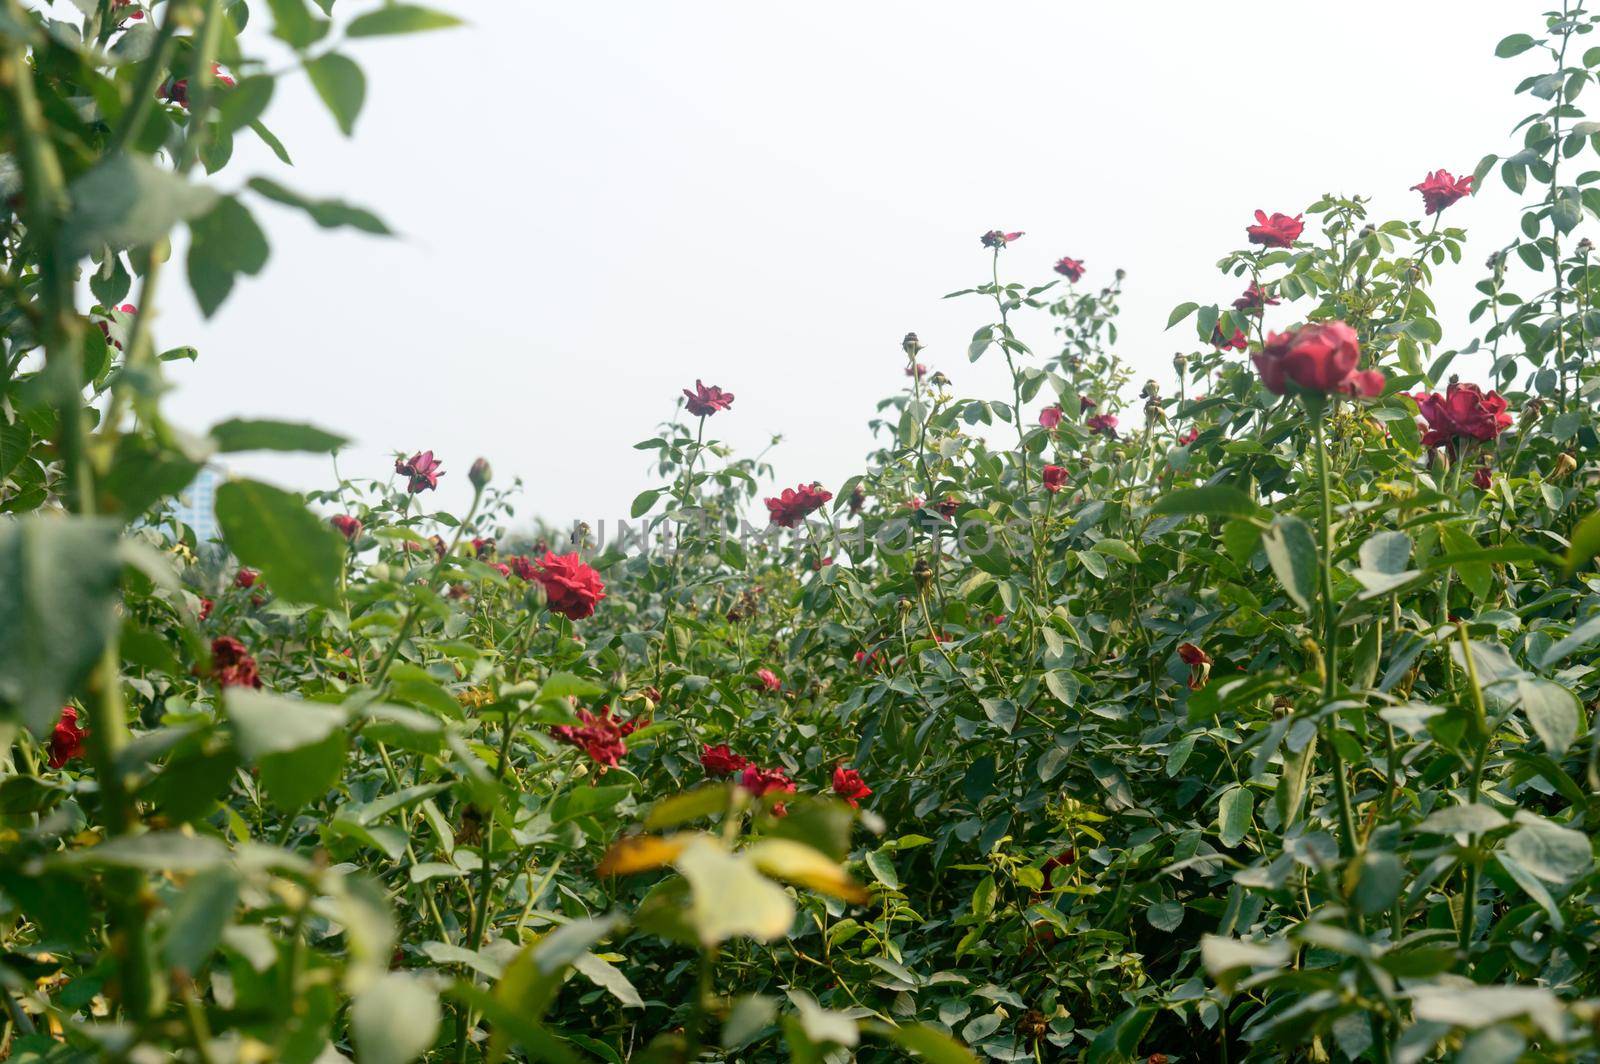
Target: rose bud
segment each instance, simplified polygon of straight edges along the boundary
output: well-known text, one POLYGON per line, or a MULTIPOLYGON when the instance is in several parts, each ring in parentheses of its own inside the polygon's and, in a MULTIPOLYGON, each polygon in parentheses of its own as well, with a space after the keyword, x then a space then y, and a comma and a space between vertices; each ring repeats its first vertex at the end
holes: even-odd
POLYGON ((916 332, 908 332, 904 337, 902 343, 902 350, 910 357, 914 357, 923 347, 916 332))
POLYGON ((1557 482, 1565 480, 1569 476, 1579 467, 1574 455, 1563 451, 1558 456, 1549 480, 1557 482))

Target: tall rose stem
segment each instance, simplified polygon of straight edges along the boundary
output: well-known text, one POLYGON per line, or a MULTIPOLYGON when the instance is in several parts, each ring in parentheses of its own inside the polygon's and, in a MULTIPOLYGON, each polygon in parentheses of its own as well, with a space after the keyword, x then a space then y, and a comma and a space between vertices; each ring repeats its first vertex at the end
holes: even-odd
MULTIPOLYGON (((1307 403, 1314 427, 1314 454, 1318 476, 1321 507, 1320 538, 1320 574, 1323 633, 1323 700, 1325 705, 1333 701, 1337 691, 1338 637, 1337 612, 1333 586, 1333 511, 1324 419, 1325 400, 1307 403)), ((1339 849, 1342 857, 1348 859, 1355 854, 1355 834, 1351 800, 1342 757, 1333 739, 1334 728, 1331 721, 1324 725, 1326 743, 1329 749, 1340 825, 1339 849)))

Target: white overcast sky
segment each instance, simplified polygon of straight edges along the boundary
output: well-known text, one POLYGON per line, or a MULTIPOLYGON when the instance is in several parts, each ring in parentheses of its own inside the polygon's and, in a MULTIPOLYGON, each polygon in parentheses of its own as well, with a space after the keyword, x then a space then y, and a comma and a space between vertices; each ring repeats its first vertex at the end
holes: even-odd
MULTIPOLYGON (((201 361, 174 366, 173 417, 195 430, 234 414, 310 420, 356 440, 340 461, 346 475, 384 475, 393 451, 431 448, 446 462, 438 502, 463 506, 468 463, 484 454, 502 480, 525 478, 524 517, 615 519, 649 482, 646 455, 634 449, 697 376, 738 395, 711 428, 746 454, 784 437, 772 454, 782 485, 817 479, 832 487, 861 469, 875 400, 905 385, 899 337, 915 329, 961 395, 1006 395, 1003 363, 967 364, 964 345, 992 308, 940 296, 986 278, 979 233, 998 226, 1028 234, 1002 256, 1006 277, 1039 282, 1061 254, 1085 259, 1094 286, 1127 269, 1120 353, 1143 376, 1168 377, 1177 339, 1162 332, 1176 302, 1234 298, 1240 285, 1213 269, 1258 208, 1298 212, 1325 191, 1373 194, 1376 217, 1421 217, 1420 197, 1407 189, 1435 167, 1469 171, 1487 151, 1504 151, 1528 101, 1510 93, 1535 56, 1497 61, 1491 49, 1505 33, 1536 30, 1547 1, 1243 0, 1052 1, 882 0, 784 5, 737 0, 579 4, 434 1, 471 20, 467 29, 351 44, 369 79, 368 102, 352 140, 342 138, 301 77, 288 77, 266 117, 297 161, 287 169, 243 136, 225 184, 262 172, 305 193, 342 196, 376 209, 403 237, 392 241, 320 230, 272 204, 257 210, 274 243, 273 261, 206 324, 173 285, 157 326, 162 344, 196 343, 201 361)), ((1472 232, 1463 265, 1444 271, 1447 346, 1470 340, 1464 309, 1487 254, 1515 236, 1515 204, 1494 178, 1488 194, 1452 207, 1448 220, 1472 232)), ((305 489, 330 483, 328 460, 262 455, 231 461, 230 468, 305 489)), ((1049 323, 1041 313, 1026 335, 1048 354, 1049 323)))

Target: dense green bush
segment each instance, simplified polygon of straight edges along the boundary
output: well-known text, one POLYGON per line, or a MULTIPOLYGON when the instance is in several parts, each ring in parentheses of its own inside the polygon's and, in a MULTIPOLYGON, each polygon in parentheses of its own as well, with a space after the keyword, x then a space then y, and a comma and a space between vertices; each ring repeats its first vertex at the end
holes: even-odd
POLYGON ((262 199, 381 235, 385 225, 359 206, 307 199, 269 178, 222 183, 235 135, 285 149, 262 122, 276 79, 245 47, 265 15, 347 132, 365 96, 362 72, 345 54, 359 38, 449 27, 453 18, 400 3, 335 17, 333 1, 80 0, 74 19, 0 0, 0 80, 8 123, 0 151, 0 845, 0 1059, 491 1061, 847 1060, 1591 1060, 1600 1052, 1600 883, 1591 838, 1600 809, 1600 572, 1594 247, 1577 230, 1600 209, 1600 128, 1576 104, 1600 65, 1591 16, 1570 5, 1497 49, 1536 70, 1518 89, 1535 100, 1517 153, 1418 182, 1420 220, 1371 220, 1365 199, 1327 196, 1294 215, 1258 212, 1219 266, 1237 300, 1172 312, 1187 351, 1129 402, 1129 369, 1114 355, 1119 287, 1068 256, 1047 284, 1011 280, 1006 249, 1027 233, 981 233, 970 357, 1004 360, 1013 391, 995 400, 957 397, 915 333, 901 343, 906 389, 880 403, 866 472, 839 485, 762 490, 768 470, 717 442, 736 396, 698 381, 651 440, 659 481, 636 497, 629 522, 523 544, 487 462, 408 449, 389 472, 305 496, 241 478, 217 489, 222 545, 197 542, 173 501, 212 455, 268 449, 337 452, 341 437, 303 424, 233 420, 192 436, 162 418, 163 372, 194 349, 157 350, 149 324, 178 224, 188 226, 187 278, 208 314, 269 256, 253 211, 262 199), (1468 344, 1448 349, 1429 292, 1438 270, 1460 275, 1463 198, 1496 171, 1528 203, 1517 242, 1489 257, 1468 344), (474 502, 462 515, 427 510, 441 476, 470 480, 474 502), (1054 319, 1060 350, 1031 351, 1013 326, 1036 313, 1054 319))

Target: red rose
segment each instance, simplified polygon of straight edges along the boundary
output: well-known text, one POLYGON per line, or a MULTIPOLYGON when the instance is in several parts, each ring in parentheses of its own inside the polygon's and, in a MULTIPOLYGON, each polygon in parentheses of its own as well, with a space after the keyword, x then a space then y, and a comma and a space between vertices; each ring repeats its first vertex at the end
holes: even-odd
POLYGON ((1044 889, 1048 891, 1053 888, 1053 875, 1056 870, 1070 866, 1075 861, 1075 849, 1069 848, 1046 860, 1042 867, 1044 889))
POLYGON ((234 587, 245 589, 254 587, 261 576, 258 571, 242 566, 236 573, 234 580, 234 587))
MULTIPOLYGON (((178 104, 187 110, 189 107, 188 78, 172 82, 163 95, 168 100, 178 104)), ((227 87, 234 87, 236 83, 232 77, 222 72, 221 65, 213 62, 211 69, 214 79, 220 84, 227 87)))
POLYGON ((491 566, 503 576, 509 578, 512 574, 512 570, 509 565, 502 563, 495 563, 491 566))
POLYGON ((442 463, 435 459, 433 451, 420 452, 405 460, 397 459, 395 465, 395 472, 408 478, 407 490, 414 495, 425 490, 436 489, 439 477, 443 475, 442 470, 442 463))
POLYGON ((475 537, 470 541, 474 554, 479 560, 485 560, 493 554, 497 543, 493 538, 481 537, 475 537))
POLYGON ((764 769, 752 764, 744 767, 740 780, 740 785, 754 796, 761 797, 771 792, 790 793, 795 791, 795 785, 782 768, 764 769))
POLYGON ((1269 248, 1290 248, 1303 232, 1303 215, 1290 216, 1276 212, 1269 216, 1263 210, 1255 210, 1256 224, 1247 227, 1248 241, 1269 248))
POLYGON ((748 759, 733 753, 725 743, 714 747, 708 744, 703 744, 700 760, 702 768, 708 776, 715 778, 725 778, 742 771, 750 765, 748 759))
POLYGON ((435 534, 430 536, 428 541, 431 548, 437 557, 442 559, 446 554, 448 550, 448 546, 444 540, 439 535, 435 534))
POLYGON ((239 640, 230 636, 219 636, 211 642, 212 667, 211 675, 223 687, 236 686, 257 688, 261 687, 256 661, 239 640))
POLYGON ((859 808, 859 800, 870 796, 873 792, 865 784, 858 770, 846 768, 841 764, 834 767, 832 778, 832 790, 853 808, 859 808))
POLYGON ((1079 398, 1080 414, 1097 408, 1097 402, 1093 399, 1085 395, 1080 394, 1079 398))
POLYGON ((1187 446, 1198 440, 1199 432, 1197 428, 1192 427, 1178 438, 1179 445, 1187 446))
POLYGON ((1281 302, 1267 294, 1259 285, 1252 283, 1239 298, 1232 303, 1234 309, 1247 313, 1260 314, 1265 306, 1276 306, 1281 302))
POLYGON ((539 569, 532 575, 545 589, 549 609, 572 620, 584 619, 592 615, 598 602, 605 597, 604 585, 597 571, 582 561, 576 551, 558 556, 547 550, 538 563, 539 569))
POLYGON ((1192 689, 1197 690, 1204 686, 1208 679, 1213 660, 1203 649, 1192 643, 1185 642, 1177 648, 1177 653, 1181 660, 1192 668, 1188 686, 1192 689))
POLYGON ((729 409, 734 399, 734 395, 716 386, 707 387, 698 378, 695 383, 695 390, 683 389, 688 412, 697 417, 707 417, 722 410, 729 409))
POLYGON ((49 766, 54 769, 59 769, 72 760, 82 756, 83 739, 89 734, 87 730, 79 726, 77 711, 73 706, 67 706, 62 709, 60 718, 53 729, 49 744, 49 766))
POLYGON ((773 671, 768 668, 763 667, 756 670, 756 675, 759 681, 770 691, 777 691, 781 689, 782 683, 780 679, 773 671))
POLYGON ((1485 491, 1489 490, 1492 484, 1492 477, 1490 469, 1486 466, 1481 465, 1474 471, 1473 478, 1473 482, 1475 486, 1481 490, 1485 491))
POLYGON ((536 579, 537 571, 534 562, 525 555, 512 555, 507 560, 509 564, 505 571, 507 575, 514 574, 525 581, 531 582, 536 579))
POLYGON ((1242 330, 1236 329, 1231 338, 1224 338, 1220 324, 1216 324, 1213 328, 1211 343, 1220 350, 1247 350, 1249 345, 1246 335, 1242 330))
POLYGON ((1066 277, 1069 281, 1074 283, 1081 279, 1084 272, 1084 261, 1073 259, 1069 257, 1063 257, 1054 266, 1055 272, 1066 277))
POLYGON ((815 483, 811 485, 801 485, 794 489, 786 489, 777 497, 770 497, 765 500, 772 523, 782 527, 794 527, 808 515, 821 507, 832 498, 832 494, 815 483))
POLYGON ((1493 390, 1485 394, 1477 385, 1450 382, 1445 393, 1417 393, 1412 396, 1429 427, 1421 442, 1427 447, 1454 446, 1454 439, 1467 438, 1482 441, 1492 440, 1513 423, 1507 401, 1493 390))
POLYGON ((1000 230, 991 230, 981 236, 981 242, 984 247, 998 249, 1003 247, 1025 234, 1021 231, 1007 233, 1000 230))
POLYGON ((1111 414, 1100 414, 1086 419, 1085 424, 1092 433, 1103 435, 1113 439, 1117 438, 1116 430, 1118 423, 1118 418, 1111 414))
POLYGON ((198 620, 203 621, 209 618, 214 607, 214 601, 208 598, 200 597, 199 601, 200 603, 198 614, 198 620))
POLYGON ((947 496, 936 505, 936 510, 941 516, 947 520, 952 519, 959 509, 960 504, 960 500, 954 496, 947 496))
POLYGON ((335 515, 330 518, 330 522, 336 530, 342 534, 347 540, 353 541, 362 531, 363 525, 360 520, 348 515, 335 515))
POLYGON ((1051 493, 1059 492, 1066 484, 1069 476, 1068 470, 1058 465, 1046 465, 1042 472, 1042 480, 1044 488, 1051 493))
POLYGON ((1432 215, 1443 210, 1471 193, 1474 177, 1470 174, 1457 179, 1449 171, 1441 169, 1428 174, 1422 182, 1410 188, 1419 191, 1424 198, 1426 215, 1432 215))
POLYGON ((1048 430, 1054 431, 1059 425, 1063 417, 1063 411, 1060 405, 1052 405, 1041 410, 1039 416, 1039 424, 1048 430))
POLYGON ((1265 387, 1274 394, 1285 394, 1291 385, 1305 391, 1324 395, 1337 393, 1374 397, 1382 392, 1385 377, 1378 370, 1355 371, 1360 356, 1356 332, 1343 321, 1306 325, 1288 333, 1270 333, 1264 349, 1251 355, 1265 387))
POLYGON ((915 363, 907 366, 904 372, 906 376, 915 378, 920 381, 925 375, 927 371, 927 367, 921 363, 915 363))
POLYGON ((627 750, 625 738, 647 722, 637 720, 625 721, 612 718, 610 706, 602 706, 600 714, 596 715, 585 709, 577 709, 580 725, 556 725, 551 728, 551 735, 560 742, 582 749, 589 758, 603 768, 615 767, 627 750))

